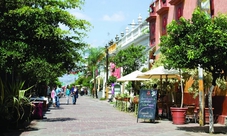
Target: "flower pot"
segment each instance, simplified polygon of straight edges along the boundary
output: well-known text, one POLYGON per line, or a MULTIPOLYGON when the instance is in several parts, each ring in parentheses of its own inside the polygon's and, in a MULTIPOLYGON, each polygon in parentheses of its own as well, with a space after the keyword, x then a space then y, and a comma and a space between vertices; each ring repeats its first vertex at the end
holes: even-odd
POLYGON ((184 108, 176 107, 170 107, 172 118, 173 124, 179 125, 184 124, 185 124, 186 116, 186 114, 188 107, 182 107, 184 108))
POLYGON ((135 96, 133 99, 133 103, 136 104, 138 104, 139 100, 139 98, 135 96))
POLYGON ((130 98, 126 97, 127 98, 123 98, 123 101, 129 102, 130 98))

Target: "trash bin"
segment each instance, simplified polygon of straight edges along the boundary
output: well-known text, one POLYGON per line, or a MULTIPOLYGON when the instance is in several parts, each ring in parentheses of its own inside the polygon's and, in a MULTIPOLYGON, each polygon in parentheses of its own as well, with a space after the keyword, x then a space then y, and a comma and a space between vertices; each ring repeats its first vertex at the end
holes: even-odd
POLYGON ((41 101, 33 101, 35 102, 31 102, 35 105, 34 109, 34 113, 33 111, 32 118, 35 119, 42 119, 43 117, 43 102, 41 101))

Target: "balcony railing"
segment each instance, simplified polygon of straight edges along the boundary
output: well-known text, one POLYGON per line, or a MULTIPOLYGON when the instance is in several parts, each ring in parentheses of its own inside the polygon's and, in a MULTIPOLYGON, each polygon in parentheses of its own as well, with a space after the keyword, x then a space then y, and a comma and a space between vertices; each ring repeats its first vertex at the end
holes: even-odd
POLYGON ((146 33, 142 31, 145 29, 148 29, 149 30, 148 24, 146 21, 141 24, 139 24, 133 29, 118 41, 118 47, 123 47, 127 45, 134 40, 141 36, 145 34, 146 33))

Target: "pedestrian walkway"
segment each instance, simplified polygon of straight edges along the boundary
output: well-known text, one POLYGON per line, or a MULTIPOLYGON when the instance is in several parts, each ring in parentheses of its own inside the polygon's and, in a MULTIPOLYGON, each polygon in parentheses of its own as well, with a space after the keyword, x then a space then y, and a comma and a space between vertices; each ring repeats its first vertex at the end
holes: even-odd
MULTIPOLYGON (((208 124, 204 127, 199 127, 199 124, 193 123, 182 125, 173 125, 171 121, 165 121, 159 120, 153 123, 139 119, 137 124, 137 119, 133 113, 128 113, 120 111, 113 107, 110 103, 93 98, 89 96, 79 96, 78 100, 76 105, 72 105, 72 101, 69 105, 65 105, 66 100, 63 98, 60 99, 61 104, 59 108, 50 107, 45 116, 46 119, 32 121, 30 127, 29 127, 21 132, 13 132, 5 134, 5 136, 186 136, 211 136, 208 133, 208 124)), ((223 136, 227 134, 227 127, 223 126, 224 125, 215 124, 215 130, 216 132, 215 136, 223 136)))

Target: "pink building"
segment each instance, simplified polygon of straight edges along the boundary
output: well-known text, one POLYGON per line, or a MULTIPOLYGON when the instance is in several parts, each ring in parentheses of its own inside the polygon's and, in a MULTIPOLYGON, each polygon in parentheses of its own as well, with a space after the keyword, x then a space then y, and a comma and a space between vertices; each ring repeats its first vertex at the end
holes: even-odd
MULTIPOLYGON (((227 2, 224 0, 155 0, 151 3, 150 8, 150 16, 145 20, 150 23, 149 24, 150 34, 150 45, 153 49, 153 50, 149 52, 149 59, 158 59, 159 55, 159 49, 160 37, 167 34, 166 32, 166 28, 167 24, 171 22, 173 20, 178 20, 182 16, 187 19, 190 19, 195 8, 199 7, 205 11, 206 11, 208 15, 212 16, 216 16, 219 13, 227 13, 227 2)), ((225 119, 227 124, 227 98, 226 94, 223 96, 214 96, 213 99, 214 114, 218 116, 216 117, 216 121, 224 125, 225 119)), ((185 94, 184 102, 185 104, 196 103, 198 104, 198 99, 192 99, 190 95, 185 94)))
POLYGON ((145 20, 150 23, 149 24, 150 30, 150 46, 152 47, 156 47, 151 51, 150 52, 149 59, 157 59, 159 55, 159 48, 158 43, 159 45, 160 40, 159 40, 161 36, 166 34, 166 28, 167 24, 171 22, 173 20, 177 20, 182 16, 187 19, 190 19, 195 8, 199 6, 209 14, 212 16, 214 15, 214 16, 218 14, 219 13, 227 13, 227 8, 224 8, 227 6, 227 2, 222 0, 171 0, 154 0, 154 1, 150 6, 150 16, 145 20))

